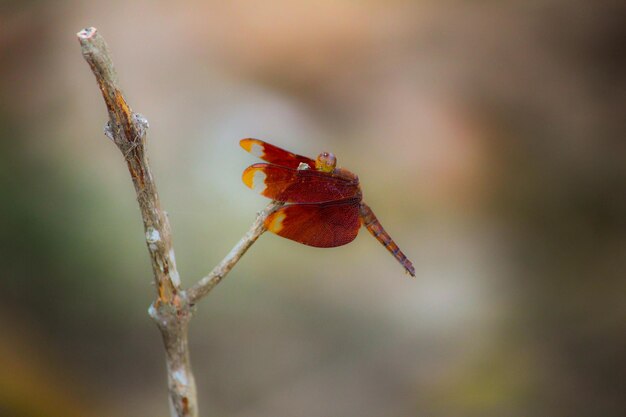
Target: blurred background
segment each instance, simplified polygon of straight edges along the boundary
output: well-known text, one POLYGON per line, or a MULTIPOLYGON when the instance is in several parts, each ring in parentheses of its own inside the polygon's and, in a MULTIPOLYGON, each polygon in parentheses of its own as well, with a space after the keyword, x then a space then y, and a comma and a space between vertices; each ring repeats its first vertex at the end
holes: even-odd
POLYGON ((154 289, 135 195, 120 153, 102 133, 107 113, 93 76, 83 59, 74 33, 87 26, 96 26, 109 44, 128 102, 151 122, 147 146, 162 201, 172 223, 178 265, 186 287, 208 272, 234 245, 268 201, 247 189, 240 181, 241 170, 257 161, 238 146, 238 139, 253 136, 311 157, 325 149, 336 153, 340 165, 359 174, 366 201, 417 268, 415 280, 363 229, 353 244, 330 250, 310 248, 269 234, 262 236, 221 285, 199 305, 189 333, 202 416, 625 416, 626 291, 625 94, 623 2, 604 1, 287 1, 110 1, 4 1, 0 9, 0 293, 0 416, 168 416, 166 380, 160 334, 146 314, 154 289))

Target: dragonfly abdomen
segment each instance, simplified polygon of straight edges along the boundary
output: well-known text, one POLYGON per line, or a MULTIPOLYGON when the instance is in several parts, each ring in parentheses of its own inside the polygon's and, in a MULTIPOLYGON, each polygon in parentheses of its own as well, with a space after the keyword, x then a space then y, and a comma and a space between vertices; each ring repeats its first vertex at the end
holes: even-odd
POLYGON ((385 230, 380 223, 369 206, 363 202, 360 203, 360 214, 361 222, 374 237, 392 254, 411 276, 415 276, 415 270, 411 262, 404 254, 390 236, 385 230))

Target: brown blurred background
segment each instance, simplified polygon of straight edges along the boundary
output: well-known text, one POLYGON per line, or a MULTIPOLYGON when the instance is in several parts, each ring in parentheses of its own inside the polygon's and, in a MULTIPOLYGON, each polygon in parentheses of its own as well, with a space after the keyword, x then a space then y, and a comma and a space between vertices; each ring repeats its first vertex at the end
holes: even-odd
POLYGON ((183 2, 114 0, 109 2, 4 1, 0 9, 0 293, 0 416, 168 416, 161 336, 145 312, 154 295, 142 227, 130 180, 118 151, 102 133, 107 114, 94 78, 81 56, 75 33, 85 26, 96 26, 109 43, 129 104, 150 120, 149 152, 164 207, 170 213, 181 277, 187 286, 209 271, 244 233, 267 200, 242 186, 240 173, 256 160, 237 146, 240 138, 254 136, 310 157, 325 149, 335 152, 341 165, 360 175, 366 200, 417 268, 417 279, 410 279, 388 253, 364 230, 353 244, 330 250, 315 249, 265 234, 214 292, 200 304, 190 334, 202 416, 348 416, 371 417, 444 416, 625 416, 626 290, 626 217, 624 9, 618 1, 349 1, 183 2))

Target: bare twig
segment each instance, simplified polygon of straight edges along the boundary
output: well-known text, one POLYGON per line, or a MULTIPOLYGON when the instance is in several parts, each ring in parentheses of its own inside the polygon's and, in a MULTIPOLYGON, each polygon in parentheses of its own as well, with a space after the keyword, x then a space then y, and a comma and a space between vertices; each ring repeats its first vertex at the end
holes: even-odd
POLYGON ((201 279, 193 286, 187 290, 188 300, 192 305, 196 303, 213 289, 234 266, 261 234, 266 231, 264 224, 265 219, 278 208, 282 206, 284 203, 272 201, 263 211, 258 213, 257 218, 249 230, 222 261, 206 276, 201 279))
POLYGON ((161 208, 160 202, 145 152, 145 143, 147 122, 140 116, 132 112, 117 83, 117 75, 109 54, 106 44, 95 28, 88 28, 77 33, 84 58, 89 64, 95 76, 103 96, 109 115, 108 132, 124 156, 134 185, 144 225, 145 235, 151 258, 155 282, 158 290, 159 302, 173 302, 180 289, 180 281, 176 266, 169 223, 167 217, 161 208))
POLYGON ((132 112, 118 85, 116 72, 111 60, 106 44, 95 28, 87 28, 77 33, 83 56, 90 66, 95 76, 103 96, 110 118, 104 131, 119 148, 126 161, 135 189, 143 221, 146 241, 149 250, 157 293, 157 298, 150 309, 150 314, 160 328, 165 345, 171 408, 173 416, 197 417, 197 405, 195 383, 190 363, 187 339, 188 322, 191 316, 191 310, 181 286, 179 275, 177 271, 169 223, 166 215, 162 209, 145 150, 146 131, 147 123, 142 117, 132 112))
POLYGON ((148 311, 160 329, 165 346, 171 416, 176 417, 198 417, 198 409, 195 382, 190 362, 188 343, 188 325, 191 318, 193 305, 217 285, 265 230, 264 223, 265 218, 283 204, 273 202, 259 214, 249 231, 213 270, 187 291, 182 288, 176 265, 169 221, 162 209, 145 150, 147 122, 141 115, 132 112, 118 85, 117 75, 104 40, 92 26, 77 33, 83 55, 95 76, 103 96, 109 115, 109 120, 105 127, 105 133, 119 148, 127 164, 135 189, 144 226, 146 243, 149 251, 158 296, 148 311))

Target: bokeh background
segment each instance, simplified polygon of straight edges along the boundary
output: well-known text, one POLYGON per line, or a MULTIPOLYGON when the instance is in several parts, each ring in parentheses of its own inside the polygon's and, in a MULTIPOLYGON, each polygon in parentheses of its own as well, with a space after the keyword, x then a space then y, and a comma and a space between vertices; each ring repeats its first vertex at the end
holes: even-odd
POLYGON ((202 416, 251 416, 625 416, 626 290, 626 192, 624 8, 622 2, 569 0, 443 1, 136 1, 3 1, 0 15, 0 416, 168 416, 161 336, 146 314, 154 293, 145 242, 132 186, 119 152, 103 134, 106 112, 94 78, 81 56, 75 33, 85 26, 96 26, 109 43, 128 102, 150 121, 149 152, 163 204, 171 219, 179 268, 186 287, 208 272, 244 233, 267 200, 242 186, 240 172, 256 160, 237 146, 240 138, 254 136, 311 157, 323 150, 334 151, 341 164, 360 175, 366 201, 417 268, 417 279, 410 279, 390 255, 364 230, 352 244, 331 250, 316 249, 264 234, 221 285, 198 306, 190 337, 202 416))

